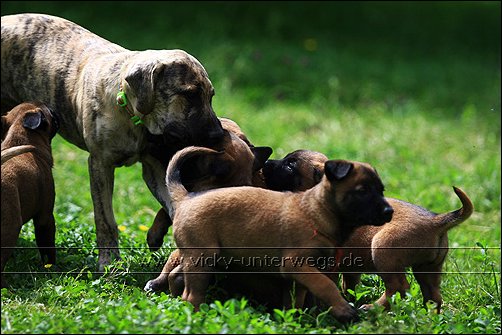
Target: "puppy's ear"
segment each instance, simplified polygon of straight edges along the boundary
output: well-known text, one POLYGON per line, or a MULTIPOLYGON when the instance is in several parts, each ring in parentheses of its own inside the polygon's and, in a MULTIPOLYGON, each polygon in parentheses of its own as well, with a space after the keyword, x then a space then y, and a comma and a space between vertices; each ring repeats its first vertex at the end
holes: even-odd
POLYGON ((268 158, 269 158, 273 151, 273 149, 269 147, 265 146, 263 147, 254 147, 250 148, 253 153, 255 157, 253 164, 253 172, 260 170, 264 165, 268 158))
POLYGON ((157 64, 153 63, 147 64, 143 63, 139 63, 130 68, 126 75, 125 80, 129 86, 125 93, 129 99, 134 102, 134 108, 143 115, 149 114, 153 110, 154 100, 154 93, 155 79, 157 75, 163 67, 163 64, 159 63, 157 64))
POLYGON ((330 160, 325 163, 325 173, 329 181, 337 181, 342 179, 346 177, 353 168, 353 164, 351 162, 343 160, 330 160))
POLYGON ((23 118, 23 126, 26 128, 34 130, 40 127, 45 119, 42 112, 38 110, 38 112, 27 112, 23 118))

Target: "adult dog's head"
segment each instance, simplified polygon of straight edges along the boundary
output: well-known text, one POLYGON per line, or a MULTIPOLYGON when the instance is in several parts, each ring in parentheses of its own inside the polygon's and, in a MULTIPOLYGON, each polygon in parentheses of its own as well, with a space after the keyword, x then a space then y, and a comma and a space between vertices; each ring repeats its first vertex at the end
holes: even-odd
POLYGON ((156 137, 161 136, 163 144, 179 148, 189 145, 209 145, 219 141, 223 136, 223 129, 212 108, 212 98, 214 94, 214 89, 205 69, 197 59, 182 50, 148 50, 138 52, 130 59, 128 67, 122 80, 122 87, 136 115, 141 116, 144 124, 150 133, 156 137))

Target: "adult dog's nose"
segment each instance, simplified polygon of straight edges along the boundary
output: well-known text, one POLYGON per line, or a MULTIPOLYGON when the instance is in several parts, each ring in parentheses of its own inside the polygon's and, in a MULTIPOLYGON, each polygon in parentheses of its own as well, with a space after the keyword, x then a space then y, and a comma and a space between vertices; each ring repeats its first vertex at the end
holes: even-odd
POLYGON ((221 141, 224 135, 224 131, 220 124, 220 126, 219 128, 217 127, 208 132, 208 142, 212 144, 219 143, 217 142, 221 141))

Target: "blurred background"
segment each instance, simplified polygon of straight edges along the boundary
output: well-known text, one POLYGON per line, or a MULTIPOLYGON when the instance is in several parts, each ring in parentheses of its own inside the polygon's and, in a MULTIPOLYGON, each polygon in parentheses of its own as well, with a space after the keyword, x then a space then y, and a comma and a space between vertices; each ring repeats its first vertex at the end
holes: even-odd
POLYGON ((279 102, 306 103, 321 110, 328 104, 334 106, 341 104, 348 107, 364 106, 378 100, 391 110, 394 105, 412 102, 431 112, 458 115, 466 105, 484 113, 500 112, 500 1, 401 1, 397 2, 361 1, 293 1, 289 2, 261 1, 98 1, 1 1, 2 15, 23 12, 40 12, 64 17, 81 25, 109 40, 133 50, 182 48, 197 57, 206 68, 217 92, 216 102, 225 105, 225 96, 230 95, 252 104, 259 111, 262 107, 279 102))

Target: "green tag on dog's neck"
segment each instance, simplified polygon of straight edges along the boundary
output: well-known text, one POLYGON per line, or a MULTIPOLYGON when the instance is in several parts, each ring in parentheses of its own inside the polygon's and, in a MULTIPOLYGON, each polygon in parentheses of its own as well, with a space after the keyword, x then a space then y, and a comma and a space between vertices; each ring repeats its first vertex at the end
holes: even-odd
POLYGON ((128 103, 126 95, 123 91, 119 91, 117 94, 116 101, 118 106, 119 105, 121 107, 125 107, 127 104, 128 103))
POLYGON ((135 124, 133 125, 138 125, 143 124, 143 121, 137 116, 135 115, 131 117, 131 121, 135 124))
POLYGON ((143 122, 140 118, 140 117, 135 115, 130 111, 126 108, 128 103, 126 95, 123 91, 119 91, 117 94, 116 101, 117 105, 121 107, 131 116, 130 120, 132 121, 135 126, 143 124, 143 122))

